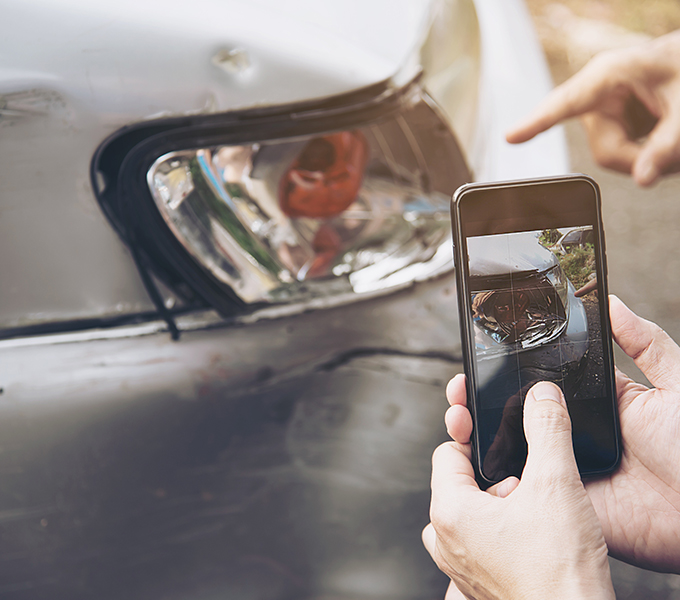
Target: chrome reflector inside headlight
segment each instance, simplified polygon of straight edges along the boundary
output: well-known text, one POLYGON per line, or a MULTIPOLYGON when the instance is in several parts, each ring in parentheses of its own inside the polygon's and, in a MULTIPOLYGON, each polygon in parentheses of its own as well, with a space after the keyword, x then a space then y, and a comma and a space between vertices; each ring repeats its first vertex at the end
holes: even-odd
POLYGON ((407 99, 395 114, 342 129, 239 143, 219 144, 167 152, 155 160, 145 176, 154 204, 168 228, 191 257, 220 283, 229 287, 245 303, 282 303, 348 292, 359 294, 386 290, 451 269, 448 204, 450 195, 461 182, 461 159, 454 137, 431 102, 418 91, 407 99))

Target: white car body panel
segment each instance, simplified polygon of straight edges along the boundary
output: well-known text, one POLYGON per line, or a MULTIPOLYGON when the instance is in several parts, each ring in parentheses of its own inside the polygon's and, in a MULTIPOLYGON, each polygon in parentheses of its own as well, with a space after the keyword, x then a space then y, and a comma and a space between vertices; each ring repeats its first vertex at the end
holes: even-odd
POLYGON ((0 70, 0 89, 6 109, 0 114, 0 162, 4 167, 0 183, 3 217, 0 223, 0 278, 11 283, 0 290, 0 328, 32 323, 114 315, 153 309, 128 253, 98 207, 91 188, 89 168, 94 151, 107 136, 125 125, 156 117, 223 111, 272 104, 282 104, 334 95, 388 79, 403 65, 423 31, 428 4, 415 1, 354 3, 287 3, 283 12, 279 3, 217 2, 206 0, 189 5, 181 2, 20 2, 5 13, 0 55, 11 58, 11 66, 0 70), (250 66, 232 73, 212 63, 219 50, 245 50, 250 66), (391 13, 389 28, 384 22, 384 14, 391 13))
POLYGON ((522 145, 512 145, 505 142, 505 132, 520 121, 553 88, 546 60, 538 49, 540 45, 535 32, 531 26, 530 17, 524 3, 504 0, 477 0, 476 4, 482 37, 482 57, 481 108, 480 132, 477 139, 485 145, 476 148, 472 161, 477 181, 497 181, 562 174, 569 171, 569 158, 563 129, 558 126, 522 145))
MULTIPOLYGON (((97 318, 155 311, 130 254, 99 207, 89 177, 93 154, 106 138, 124 126, 163 117, 225 111, 329 97, 400 76, 410 66, 438 1, 413 0, 327 1, 228 0, 108 2, 24 0, 4 7, 0 82, 0 335, 0 424, 2 429, 0 526, 12 546, 0 558, 0 592, 20 590, 25 597, 114 598, 302 597, 413 598, 440 596, 446 584, 416 541, 427 513, 430 454, 443 433, 444 382, 462 368, 453 273, 381 297, 292 315, 277 309, 226 321, 209 311, 178 318, 182 339, 173 343, 163 321, 97 329, 97 318), (46 326, 59 333, 17 334, 11 328, 46 326), (252 418, 248 430, 239 430, 239 415, 252 418), (255 546, 241 565, 239 551, 255 546)), ((519 148, 506 145, 501 134, 550 88, 550 80, 527 14, 520 0, 476 0, 484 52, 476 143, 468 157, 476 179, 502 179, 562 173, 569 170, 563 134, 557 130, 519 148)))
MULTIPOLYGON (((430 4, 421 0, 335 3, 299 1, 287 3, 284 11, 278 2, 217 2, 206 0, 189 6, 179 2, 90 3, 74 0, 63 2, 29 0, 15 5, 5 15, 0 54, 12 60, 0 72, 0 87, 4 108, 0 113, 0 162, 3 166, 0 181, 0 276, 6 283, 0 289, 0 328, 15 327, 36 323, 112 316, 153 310, 131 258, 94 200, 89 171, 92 154, 106 137, 124 125, 156 117, 228 110, 324 97, 360 88, 393 77, 406 67, 427 29, 430 4), (216 53, 230 49, 244 49, 249 66, 234 72, 212 64, 216 53)), ((568 170, 562 133, 557 130, 521 147, 510 148, 501 134, 550 88, 549 77, 524 7, 519 1, 477 0, 484 49, 478 133, 479 142, 470 157, 475 178, 490 180, 554 174, 568 170)))

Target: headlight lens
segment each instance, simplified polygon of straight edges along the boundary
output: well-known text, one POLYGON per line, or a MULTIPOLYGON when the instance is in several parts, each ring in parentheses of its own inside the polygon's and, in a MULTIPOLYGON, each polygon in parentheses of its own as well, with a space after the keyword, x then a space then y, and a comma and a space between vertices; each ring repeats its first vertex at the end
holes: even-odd
POLYGON ((337 131, 229 145, 215 145, 166 153, 154 162, 145 177, 154 202, 165 224, 195 261, 246 303, 273 303, 303 301, 312 297, 349 292, 357 294, 386 290, 451 269, 448 204, 451 192, 467 178, 454 137, 428 99, 419 92, 411 96, 396 115, 337 131))
POLYGON ((567 282, 558 265, 547 273, 532 280, 509 286, 477 291, 472 294, 472 307, 474 324, 477 328, 476 342, 478 355, 504 353, 512 349, 529 349, 556 339, 567 326, 567 282))

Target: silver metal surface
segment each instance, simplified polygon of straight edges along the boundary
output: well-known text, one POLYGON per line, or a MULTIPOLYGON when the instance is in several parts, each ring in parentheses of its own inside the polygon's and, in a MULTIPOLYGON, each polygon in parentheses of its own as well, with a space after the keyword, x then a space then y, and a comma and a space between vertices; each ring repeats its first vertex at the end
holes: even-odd
POLYGON ((0 525, 4 547, 0 559, 0 593, 27 588, 26 598, 207 598, 239 595, 251 598, 351 596, 357 598, 425 598, 441 594, 445 583, 419 542, 419 533, 428 518, 430 454, 445 435, 442 419, 446 404, 442 391, 447 379, 460 370, 454 284, 449 276, 388 297, 282 319, 184 333, 180 343, 173 343, 165 332, 122 338, 87 341, 44 338, 39 345, 0 345, 0 474, 0 525))

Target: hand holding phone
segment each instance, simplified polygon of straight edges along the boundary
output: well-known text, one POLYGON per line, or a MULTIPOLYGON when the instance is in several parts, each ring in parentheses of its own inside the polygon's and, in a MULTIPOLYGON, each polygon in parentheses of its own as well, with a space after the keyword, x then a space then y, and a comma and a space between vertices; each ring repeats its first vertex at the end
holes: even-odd
MULTIPOLYGON (((680 469, 680 441, 677 432, 680 427, 680 347, 658 326, 636 315, 617 298, 610 295, 610 312, 613 337, 622 350, 634 360, 642 372, 656 387, 650 388, 633 381, 621 372, 617 372, 617 389, 623 449, 620 468, 609 476, 585 481, 585 487, 601 523, 610 554, 632 564, 657 571, 680 573, 680 469)), ((472 422, 467 406, 466 377, 460 373, 450 381, 445 391, 450 405, 445 418, 447 430, 465 456, 470 457, 472 422)), ((508 478, 488 491, 503 498, 513 493, 520 481, 515 478, 508 478)))
POLYGON ((423 532, 423 542, 437 564, 452 580, 446 599, 463 598, 458 589, 468 597, 487 597, 528 600, 545 597, 547 589, 554 598, 614 598, 602 527, 577 471, 571 440, 571 428, 563 395, 553 384, 542 382, 528 390, 524 407, 524 427, 532 450, 521 480, 511 494, 502 494, 502 488, 510 479, 483 493, 476 484, 466 448, 460 444, 442 444, 433 455, 431 522, 423 532))
POLYGON ((593 180, 580 174, 566 177, 464 186, 457 191, 452 202, 455 262, 468 398, 474 426, 472 441, 473 461, 479 480, 486 486, 512 475, 520 477, 526 458, 526 446, 522 424, 522 405, 528 389, 537 381, 553 381, 563 390, 573 424, 573 440, 577 464, 582 475, 601 475, 614 471, 621 459, 611 339, 608 311, 604 236, 601 219, 599 189, 593 180))

